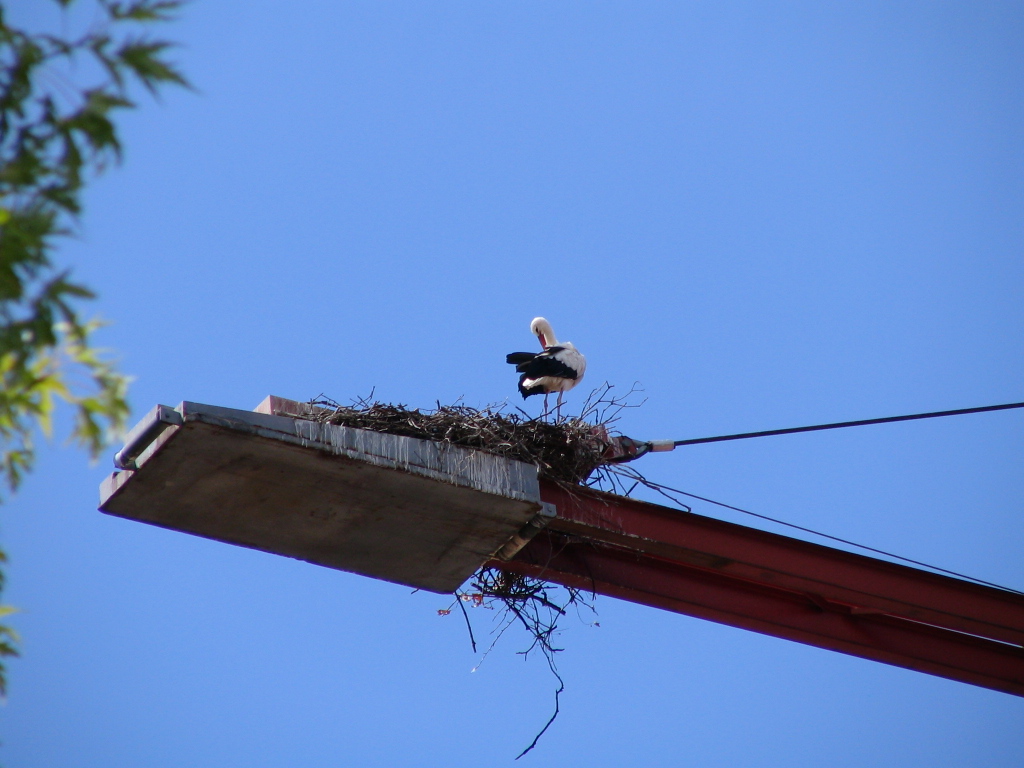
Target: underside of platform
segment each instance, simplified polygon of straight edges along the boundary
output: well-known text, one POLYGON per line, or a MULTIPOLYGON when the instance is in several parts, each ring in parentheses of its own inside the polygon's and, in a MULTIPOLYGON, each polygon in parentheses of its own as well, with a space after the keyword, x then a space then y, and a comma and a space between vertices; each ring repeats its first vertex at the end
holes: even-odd
POLYGON ((101 511, 113 515, 441 593, 455 591, 479 566, 509 545, 532 519, 544 520, 535 467, 489 454, 434 442, 319 423, 315 421, 185 402, 176 408, 158 406, 134 429, 118 459, 125 468, 107 478, 101 490, 101 511))

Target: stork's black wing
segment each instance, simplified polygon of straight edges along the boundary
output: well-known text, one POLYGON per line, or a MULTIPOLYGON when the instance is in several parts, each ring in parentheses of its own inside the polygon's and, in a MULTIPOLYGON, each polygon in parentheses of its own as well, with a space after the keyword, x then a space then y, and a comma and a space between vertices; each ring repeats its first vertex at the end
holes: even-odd
POLYGON ((517 365, 528 362, 534 359, 537 355, 536 353, 528 352, 515 352, 507 354, 506 361, 508 364, 517 365))
POLYGON ((529 378, 534 379, 549 376, 574 380, 578 378, 578 372, 558 359, 556 355, 564 349, 563 347, 551 347, 540 354, 533 356, 530 360, 525 360, 517 365, 517 371, 524 374, 529 378))

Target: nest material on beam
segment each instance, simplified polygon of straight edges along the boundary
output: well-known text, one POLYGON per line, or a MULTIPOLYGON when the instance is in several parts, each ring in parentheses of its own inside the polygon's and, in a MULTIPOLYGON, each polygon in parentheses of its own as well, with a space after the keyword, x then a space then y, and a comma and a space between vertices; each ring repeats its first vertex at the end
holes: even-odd
POLYGON ((310 401, 314 413, 310 417, 320 422, 459 445, 536 465, 542 476, 553 480, 577 484, 584 483, 597 467, 604 463, 603 455, 608 446, 606 431, 578 417, 549 421, 514 412, 506 413, 495 407, 478 409, 463 405, 439 405, 432 411, 423 411, 400 405, 362 400, 348 407, 323 398, 310 401))

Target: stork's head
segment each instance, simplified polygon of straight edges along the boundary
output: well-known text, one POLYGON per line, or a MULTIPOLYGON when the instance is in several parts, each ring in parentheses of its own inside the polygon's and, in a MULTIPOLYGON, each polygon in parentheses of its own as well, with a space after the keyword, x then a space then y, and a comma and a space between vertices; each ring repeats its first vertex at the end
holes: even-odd
POLYGON ((558 342, 555 336, 551 325, 544 317, 537 317, 532 322, 530 327, 533 334, 537 336, 543 349, 546 349, 552 346, 556 346, 558 342))

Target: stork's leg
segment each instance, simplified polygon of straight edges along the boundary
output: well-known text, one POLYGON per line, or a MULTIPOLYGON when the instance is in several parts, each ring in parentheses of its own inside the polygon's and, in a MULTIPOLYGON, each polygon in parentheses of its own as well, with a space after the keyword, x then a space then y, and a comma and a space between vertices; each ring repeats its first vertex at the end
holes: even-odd
POLYGON ((556 409, 556 420, 561 418, 560 409, 562 404, 563 392, 559 391, 557 400, 556 409))
POLYGON ((548 394, 550 393, 545 393, 544 396, 544 415, 546 416, 548 412, 548 394))

